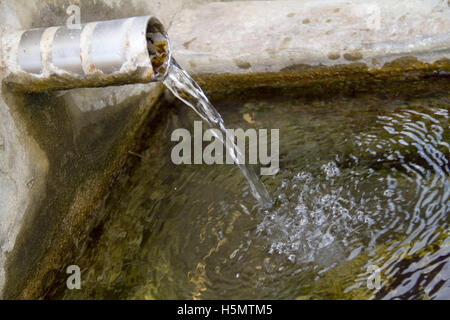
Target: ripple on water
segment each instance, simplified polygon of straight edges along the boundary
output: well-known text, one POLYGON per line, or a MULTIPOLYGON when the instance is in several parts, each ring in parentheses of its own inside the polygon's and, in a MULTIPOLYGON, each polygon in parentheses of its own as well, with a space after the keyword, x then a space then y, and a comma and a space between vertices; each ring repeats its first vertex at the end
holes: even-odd
POLYGON ((106 202, 104 210, 109 216, 102 224, 103 233, 91 248, 81 255, 80 262, 89 271, 81 291, 66 293, 64 297, 168 298, 367 298, 449 298, 449 174, 449 147, 448 96, 406 102, 381 100, 373 98, 350 99, 342 98, 309 104, 301 102, 259 102, 220 111, 230 128, 255 126, 259 128, 280 128, 280 172, 275 176, 263 179, 275 202, 271 209, 261 209, 251 195, 249 188, 239 171, 233 166, 175 166, 170 161, 170 147, 167 143, 172 129, 182 126, 188 129, 195 117, 181 107, 173 109, 158 132, 163 147, 157 149, 154 142, 144 154, 148 160, 140 162, 129 177, 124 177, 106 202), (381 288, 376 290, 367 288, 369 266, 379 267, 381 288), (241 116, 249 113, 254 121, 250 126, 241 116))

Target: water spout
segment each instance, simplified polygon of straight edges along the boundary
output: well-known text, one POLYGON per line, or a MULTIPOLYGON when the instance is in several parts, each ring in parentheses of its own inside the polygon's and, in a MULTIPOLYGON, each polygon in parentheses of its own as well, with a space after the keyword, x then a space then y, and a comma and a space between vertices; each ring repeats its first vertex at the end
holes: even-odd
POLYGON ((142 16, 122 19, 87 23, 83 25, 78 29, 73 29, 66 26, 52 27, 13 32, 2 37, 2 46, 3 64, 6 69, 7 76, 4 80, 15 89, 28 92, 41 92, 47 90, 57 90, 81 87, 98 87, 159 81, 164 77, 169 59, 168 43, 164 29, 159 20, 152 16, 142 16))

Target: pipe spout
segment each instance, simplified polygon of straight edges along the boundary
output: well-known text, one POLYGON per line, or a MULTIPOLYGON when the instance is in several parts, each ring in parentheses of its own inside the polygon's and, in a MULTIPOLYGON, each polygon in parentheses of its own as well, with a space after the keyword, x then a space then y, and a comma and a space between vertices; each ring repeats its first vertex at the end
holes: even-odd
POLYGON ((72 29, 66 26, 52 27, 13 32, 2 37, 2 64, 6 70, 5 82, 11 85, 13 89, 28 92, 37 92, 85 87, 99 87, 137 83, 144 83, 164 80, 170 59, 169 41, 162 25, 154 16, 142 16, 123 19, 86 23, 79 29, 72 29))

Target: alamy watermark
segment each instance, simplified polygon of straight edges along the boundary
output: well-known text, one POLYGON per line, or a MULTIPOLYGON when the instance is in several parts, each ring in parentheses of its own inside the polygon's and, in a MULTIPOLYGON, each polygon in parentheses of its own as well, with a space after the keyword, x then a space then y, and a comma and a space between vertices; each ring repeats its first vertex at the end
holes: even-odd
POLYGON ((71 290, 77 289, 77 290, 81 289, 81 270, 79 266, 75 265, 71 265, 67 267, 66 272, 66 273, 70 275, 67 279, 66 284, 68 289, 71 290))
POLYGON ((379 267, 375 265, 371 265, 367 267, 367 272, 369 275, 367 279, 367 288, 373 290, 379 290, 381 287, 381 275, 380 273, 381 271, 379 267))
POLYGON ((178 142, 173 148, 171 154, 172 162, 177 165, 184 164, 246 164, 246 158, 245 153, 247 140, 249 141, 248 148, 248 164, 259 164, 263 166, 260 170, 260 175, 273 175, 277 173, 279 169, 279 129, 270 129, 270 152, 269 149, 269 135, 267 129, 261 129, 257 130, 252 128, 244 131, 243 129, 227 129, 225 136, 219 129, 208 129, 203 132, 202 121, 194 121, 194 136, 192 140, 191 132, 186 129, 182 128, 174 130, 171 136, 171 141, 178 142), (232 145, 232 140, 243 153, 237 152, 232 145), (226 152, 222 141, 226 141, 226 150, 233 150, 233 152, 226 152), (206 146, 203 150, 203 142, 211 142, 206 146))
POLYGON ((69 29, 81 29, 81 11, 79 6, 75 5, 70 5, 66 10, 67 15, 69 15, 69 16, 66 21, 66 27, 69 29))

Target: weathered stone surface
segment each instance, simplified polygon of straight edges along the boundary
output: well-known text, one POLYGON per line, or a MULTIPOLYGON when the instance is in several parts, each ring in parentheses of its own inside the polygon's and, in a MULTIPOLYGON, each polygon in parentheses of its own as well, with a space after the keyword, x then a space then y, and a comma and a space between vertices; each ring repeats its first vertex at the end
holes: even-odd
MULTIPOLYGON (((35 293, 45 288, 46 277, 51 277, 54 270, 62 268, 63 257, 82 237, 82 230, 96 201, 104 191, 120 167, 122 160, 130 147, 135 133, 162 91, 161 83, 92 89, 80 89, 47 94, 15 94, 3 82, 0 98, 0 297, 36 298, 35 293)), ((174 15, 181 7, 183 1, 144 1, 136 0, 123 2, 118 0, 92 1, 52 1, 6 0, 0 2, 0 37, 6 33, 29 28, 64 24, 68 17, 66 10, 70 4, 80 5, 82 23, 86 22, 150 14, 156 16, 168 27, 174 15)), ((0 83, 5 75, 5 66, 0 63, 0 83)))
POLYGON ((239 74, 253 72, 276 72, 295 64, 328 66, 358 62, 374 68, 378 68, 395 59, 405 56, 413 56, 424 62, 433 62, 443 57, 448 57, 450 52, 450 7, 447 0, 400 0, 396 1, 386 0, 304 0, 300 1, 260 1, 226 2, 202 4, 181 10, 175 18, 169 33, 176 59, 187 70, 196 73, 228 73, 239 74))

